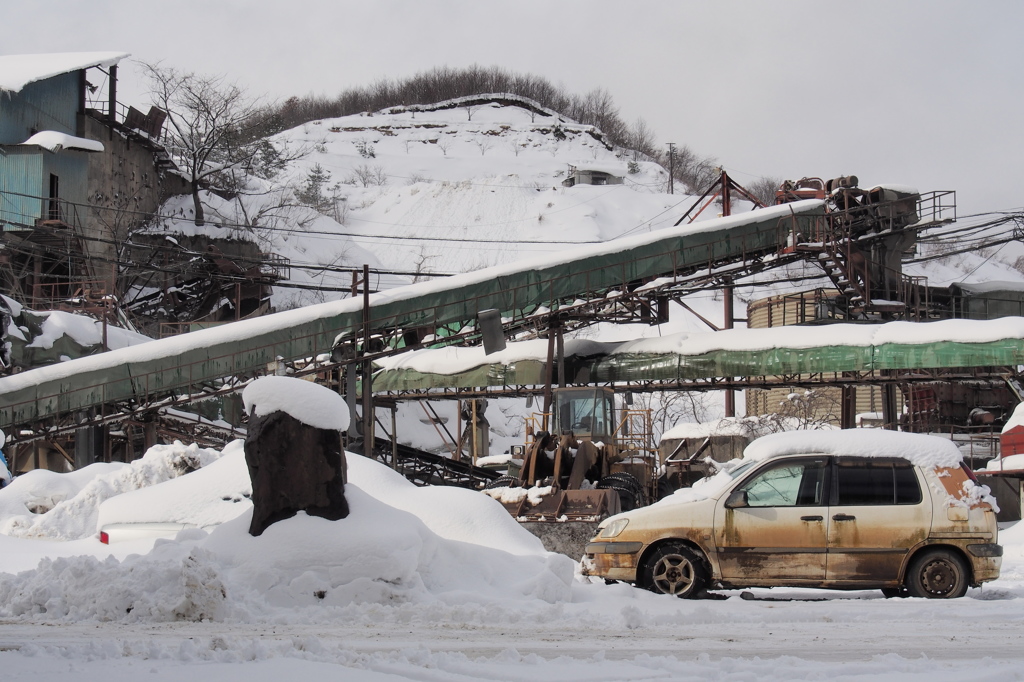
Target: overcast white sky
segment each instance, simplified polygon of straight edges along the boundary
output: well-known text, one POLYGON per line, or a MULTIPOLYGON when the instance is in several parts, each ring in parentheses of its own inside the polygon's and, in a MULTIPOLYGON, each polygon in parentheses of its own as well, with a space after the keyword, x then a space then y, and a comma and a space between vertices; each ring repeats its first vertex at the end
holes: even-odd
MULTIPOLYGON (((538 74, 577 93, 607 87, 627 121, 643 116, 662 141, 688 145, 697 152, 718 157, 741 183, 761 174, 782 177, 858 175, 864 185, 886 182, 958 191, 960 214, 1024 206, 1019 159, 1024 149, 1020 119, 1024 93, 1024 3, 1013 0, 970 2, 885 0, 847 3, 811 1, 515 0, 181 0, 170 2, 108 0, 31 2, 0 0, 5 35, 0 51, 9 54, 55 51, 124 50, 139 59, 197 71, 226 74, 257 93, 281 99, 293 94, 332 94, 385 77, 404 77, 435 66, 493 65, 538 74)), ((134 104, 144 85, 125 68, 120 99, 134 104)))

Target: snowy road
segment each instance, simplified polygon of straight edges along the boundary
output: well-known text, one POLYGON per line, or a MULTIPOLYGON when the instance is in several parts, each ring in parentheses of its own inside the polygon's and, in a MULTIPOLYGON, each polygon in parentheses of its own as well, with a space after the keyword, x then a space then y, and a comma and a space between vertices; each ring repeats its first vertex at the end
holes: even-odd
POLYGON ((1019 646, 1024 617, 1016 589, 1000 589, 998 583, 958 601, 886 600, 873 591, 842 594, 808 591, 758 591, 758 596, 812 598, 824 601, 747 601, 734 593, 725 601, 685 602, 617 586, 577 585, 573 603, 515 608, 505 604, 354 606, 319 615, 307 611, 285 623, 61 623, 0 622, 0 680, 19 670, 47 680, 124 679, 145 670, 145 679, 271 679, 283 673, 308 679, 526 679, 605 680, 628 679, 739 679, 858 679, 1024 679, 1020 666, 1024 654, 1019 646))
POLYGON ((379 622, 346 625, 342 623, 253 624, 193 623, 139 624, 99 623, 46 624, 0 623, 0 651, 20 650, 25 647, 89 647, 98 642, 122 642, 133 651, 178 649, 183 641, 201 642, 257 640, 269 650, 288 649, 298 641, 318 640, 323 648, 372 655, 420 648, 462 654, 470 658, 498 656, 509 649, 550 659, 562 656, 584 659, 600 655, 613 660, 630 660, 640 655, 674 656, 680 659, 791 656, 807 660, 835 662, 864 660, 867 655, 889 654, 949 661, 991 659, 1024 661, 1019 643, 1024 630, 1024 612, 970 608, 979 618, 963 618, 964 609, 946 605, 879 603, 866 610, 844 601, 815 605, 793 602, 736 609, 720 601, 705 607, 649 616, 655 622, 627 627, 626 622, 642 615, 630 613, 588 626, 571 617, 545 623, 497 626, 452 622, 403 622, 400 613, 384 614, 379 622))

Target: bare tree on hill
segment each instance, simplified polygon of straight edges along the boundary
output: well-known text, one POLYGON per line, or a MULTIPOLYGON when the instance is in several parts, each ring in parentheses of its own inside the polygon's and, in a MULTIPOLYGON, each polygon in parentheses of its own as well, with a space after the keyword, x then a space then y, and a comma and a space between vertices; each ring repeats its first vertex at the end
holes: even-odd
POLYGON ((746 189, 757 198, 766 206, 771 206, 775 204, 775 195, 783 181, 781 178, 767 176, 759 178, 752 183, 745 185, 746 189))
POLYGON ((236 84, 227 83, 223 77, 199 75, 192 72, 182 72, 155 64, 143 63, 144 68, 149 78, 153 104, 167 112, 168 131, 166 142, 178 165, 190 182, 195 210, 195 225, 205 225, 205 214, 199 195, 200 189, 214 176, 251 163, 266 148, 261 143, 261 135, 266 133, 267 112, 259 101, 250 97, 236 84))

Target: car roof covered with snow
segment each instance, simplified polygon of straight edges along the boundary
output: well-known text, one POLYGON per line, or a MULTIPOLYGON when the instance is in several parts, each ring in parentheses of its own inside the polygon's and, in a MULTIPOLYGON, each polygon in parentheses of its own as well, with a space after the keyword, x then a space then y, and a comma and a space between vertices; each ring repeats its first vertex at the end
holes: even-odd
POLYGON ((963 461, 961 453, 950 440, 934 436, 877 429, 848 429, 844 430, 818 430, 794 431, 772 434, 753 441, 744 451, 744 459, 762 460, 793 454, 825 454, 843 456, 872 457, 897 457, 906 459, 916 465, 924 467, 947 467, 958 466, 963 461))

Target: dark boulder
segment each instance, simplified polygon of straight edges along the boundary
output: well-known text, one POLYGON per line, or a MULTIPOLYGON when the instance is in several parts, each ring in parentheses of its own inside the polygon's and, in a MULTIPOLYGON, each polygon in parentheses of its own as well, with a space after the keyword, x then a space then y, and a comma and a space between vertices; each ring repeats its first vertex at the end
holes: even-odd
POLYGON ((257 537, 273 523, 295 516, 298 511, 331 520, 344 519, 350 511, 344 493, 347 467, 339 431, 314 427, 299 421, 282 410, 263 415, 251 414, 244 450, 252 484, 253 517, 249 533, 257 537))

